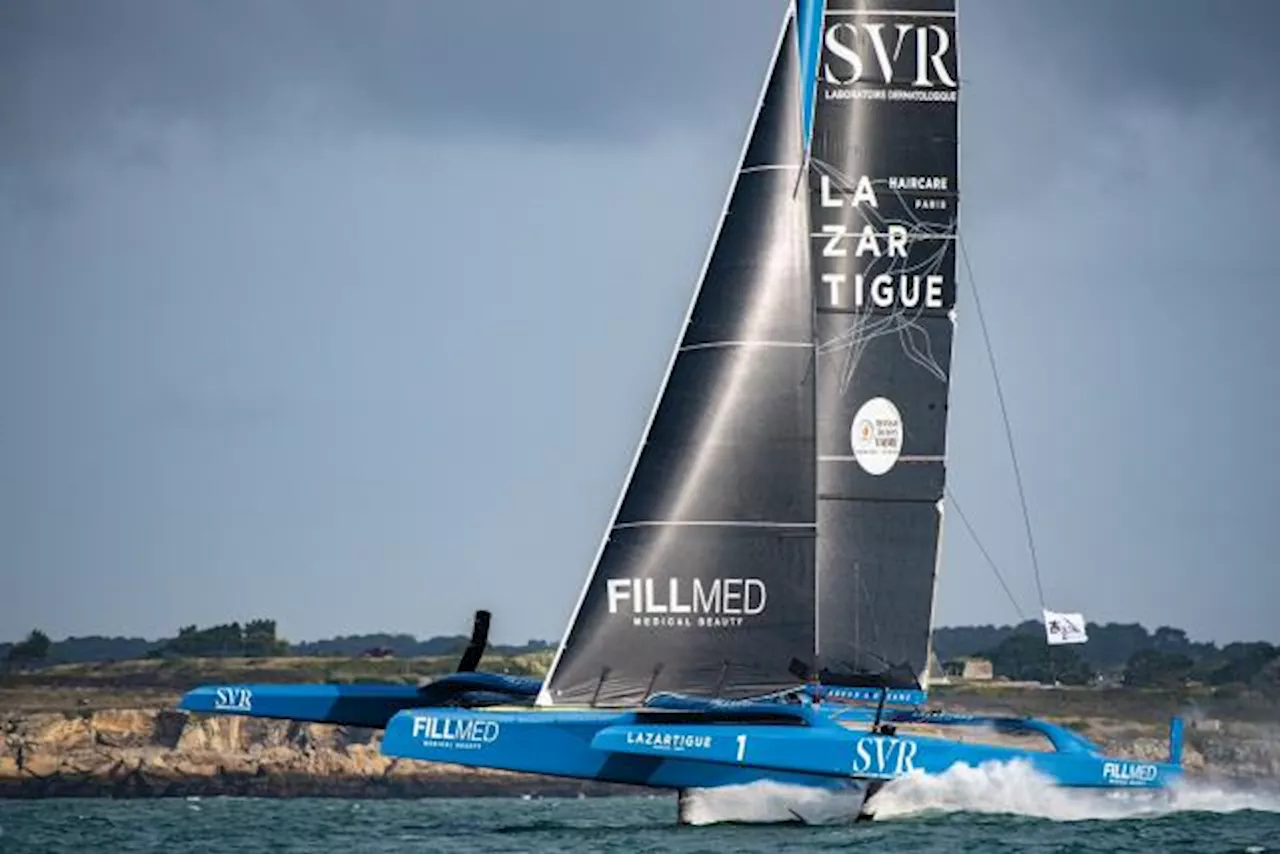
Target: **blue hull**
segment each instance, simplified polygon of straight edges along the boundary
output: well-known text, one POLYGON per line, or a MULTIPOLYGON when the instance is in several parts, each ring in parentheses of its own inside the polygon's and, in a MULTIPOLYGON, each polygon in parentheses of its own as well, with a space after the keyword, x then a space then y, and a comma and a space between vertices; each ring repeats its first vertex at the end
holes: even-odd
POLYGON ((925 713, 906 706, 922 699, 914 691, 886 698, 893 704, 879 711, 865 702, 880 691, 834 689, 824 695, 843 701, 817 703, 803 693, 751 702, 719 702, 669 696, 657 697, 643 708, 626 710, 533 708, 538 682, 492 674, 455 674, 425 686, 295 685, 210 686, 187 693, 180 706, 187 710, 385 728, 381 751, 391 757, 678 790, 740 785, 764 780, 837 791, 866 791, 883 782, 912 773, 940 774, 955 766, 1020 760, 1063 787, 1163 789, 1180 777, 1181 721, 1173 719, 1168 762, 1146 762, 1108 756, 1073 731, 1039 720, 925 713), (976 725, 1007 734, 1039 735, 1053 747, 1050 751, 1024 750, 896 730, 914 724, 927 724, 933 730, 976 725))
POLYGON ((702 742, 719 749, 733 738, 723 731, 703 736, 704 727, 684 726, 673 732, 666 726, 651 727, 650 749, 643 750, 627 744, 628 732, 637 740, 644 729, 635 725, 635 712, 494 710, 485 712, 447 709, 428 709, 403 711, 391 720, 382 743, 382 753, 394 757, 667 789, 708 788, 767 780, 832 789, 854 788, 855 782, 850 776, 818 775, 780 767, 706 761, 710 753, 702 742))
MULTIPOLYGON (((1100 788, 1163 788, 1181 773, 1177 764, 1141 762, 1106 756, 1070 732, 1039 721, 1018 721, 1026 731, 1039 732, 1055 742, 1056 751, 1047 752, 971 743, 930 736, 876 732, 866 720, 841 725, 824 711, 810 711, 798 722, 717 721, 709 714, 684 715, 642 711, 562 711, 415 709, 399 712, 389 723, 381 750, 394 757, 675 789, 716 787, 765 780, 831 789, 889 780, 915 772, 939 775, 954 766, 1021 760, 1062 786, 1100 788)), ((930 720, 936 725, 987 724, 987 719, 959 718, 930 720)), ((1003 722, 1011 732, 1014 721, 1003 722)))
POLYGON ((185 694, 179 707, 186 711, 280 719, 384 729, 393 716, 401 710, 418 707, 453 706, 475 707, 499 704, 532 704, 541 683, 537 680, 496 674, 469 672, 452 674, 423 686, 384 684, 221 685, 200 687, 185 694))

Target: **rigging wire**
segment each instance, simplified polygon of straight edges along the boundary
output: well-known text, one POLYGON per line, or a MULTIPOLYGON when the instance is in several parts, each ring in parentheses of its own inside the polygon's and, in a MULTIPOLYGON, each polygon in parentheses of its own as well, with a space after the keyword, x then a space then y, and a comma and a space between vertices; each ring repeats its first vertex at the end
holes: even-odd
POLYGON ((1007 408, 997 367, 993 348, 982 308, 976 280, 974 276, 966 246, 961 233, 957 228, 956 236, 967 277, 993 378, 1014 474, 1037 591, 1042 611, 1045 610, 1045 598, 1031 522, 1007 408))
POLYGON ((1011 591, 996 563, 987 550, 978 536, 975 529, 968 519, 955 497, 951 489, 947 487, 944 492, 950 504, 950 508, 955 511, 966 530, 995 575, 998 582, 1021 620, 1026 620, 1026 615, 1011 591))

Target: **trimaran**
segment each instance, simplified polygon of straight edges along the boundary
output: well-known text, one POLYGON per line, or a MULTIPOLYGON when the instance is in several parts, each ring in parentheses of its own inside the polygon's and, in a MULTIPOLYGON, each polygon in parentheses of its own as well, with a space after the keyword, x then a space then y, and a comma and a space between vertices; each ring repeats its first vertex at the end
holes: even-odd
POLYGON ((1110 757, 1071 730, 1043 721, 925 710, 936 572, 940 545, 957 258, 958 76, 955 0, 790 0, 727 200, 657 401, 590 574, 545 680, 474 671, 486 644, 489 617, 483 611, 457 673, 420 685, 227 685, 196 688, 181 701, 186 710, 382 728, 386 756, 678 790, 683 821, 689 791, 764 781, 856 793, 865 803, 886 781, 911 773, 939 774, 956 765, 1021 760, 1063 787, 1164 788, 1180 775, 1181 722, 1173 719, 1167 763, 1110 757))

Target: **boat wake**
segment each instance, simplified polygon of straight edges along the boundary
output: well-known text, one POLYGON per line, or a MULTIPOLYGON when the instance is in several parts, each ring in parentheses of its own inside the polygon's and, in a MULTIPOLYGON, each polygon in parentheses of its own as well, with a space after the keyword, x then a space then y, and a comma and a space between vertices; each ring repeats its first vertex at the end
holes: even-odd
POLYGON ((1026 762, 1018 761, 1007 763, 990 763, 977 767, 959 765, 940 775, 911 775, 888 783, 868 805, 877 821, 940 813, 1004 814, 1061 821, 1116 820, 1156 817, 1181 812, 1227 813, 1248 810, 1280 813, 1280 791, 1247 788, 1209 781, 1185 780, 1164 791, 1065 789, 1033 770, 1026 762))
MULTIPOLYGON (((1280 790, 1244 787, 1201 780, 1184 781, 1165 791, 1063 789, 1019 760, 1011 763, 991 763, 978 767, 959 765, 940 775, 913 774, 888 783, 867 805, 876 822, 951 813, 1021 816, 1058 821, 1117 820, 1149 818, 1184 812, 1228 813, 1248 810, 1280 813, 1280 790)), ((768 782, 691 792, 686 819, 695 826, 719 823, 773 823, 801 820, 812 825, 849 822, 859 815, 862 799, 859 793, 838 793, 768 782)))

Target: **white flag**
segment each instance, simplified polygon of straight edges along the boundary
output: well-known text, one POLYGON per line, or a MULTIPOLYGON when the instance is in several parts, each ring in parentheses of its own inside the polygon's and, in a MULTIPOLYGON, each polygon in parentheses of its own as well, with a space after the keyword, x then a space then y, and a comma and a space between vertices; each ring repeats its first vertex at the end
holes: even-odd
POLYGON ((1085 620, 1081 613, 1060 613, 1044 610, 1043 613, 1048 645, 1076 644, 1088 642, 1085 620))

